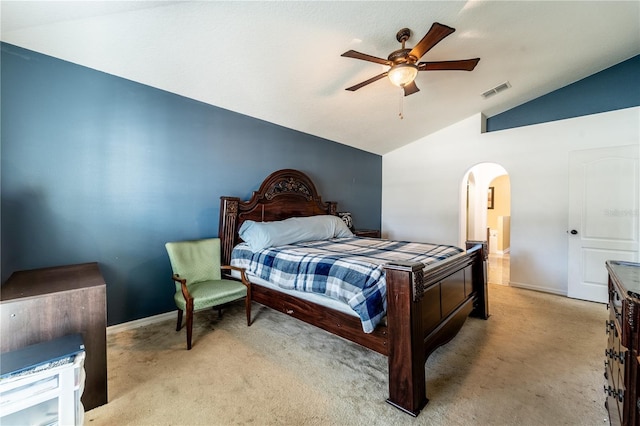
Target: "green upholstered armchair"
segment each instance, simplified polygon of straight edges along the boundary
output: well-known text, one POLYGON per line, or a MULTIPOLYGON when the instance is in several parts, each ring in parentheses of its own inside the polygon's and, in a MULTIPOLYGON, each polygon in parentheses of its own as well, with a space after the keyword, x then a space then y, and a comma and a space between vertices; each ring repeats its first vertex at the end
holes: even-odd
POLYGON ((187 341, 187 349, 191 349, 192 343, 193 315, 195 311, 206 308, 218 307, 219 313, 222 305, 245 297, 245 306, 248 326, 251 326, 251 286, 245 274, 244 269, 231 266, 220 266, 221 253, 220 242, 218 238, 205 239, 179 242, 169 242, 165 244, 172 268, 176 290, 174 296, 175 303, 178 308, 178 315, 176 331, 181 330, 183 311, 186 311, 187 341), (239 271, 241 275, 241 282, 231 279, 224 278, 221 271, 231 269, 239 271))

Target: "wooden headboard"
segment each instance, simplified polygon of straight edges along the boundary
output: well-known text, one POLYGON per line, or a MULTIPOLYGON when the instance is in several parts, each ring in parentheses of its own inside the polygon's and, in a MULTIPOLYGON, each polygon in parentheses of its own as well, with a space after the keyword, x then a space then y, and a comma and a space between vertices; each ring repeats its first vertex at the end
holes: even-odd
POLYGON ((286 219, 292 217, 302 217, 318 215, 335 215, 337 211, 337 202, 323 202, 310 178, 302 172, 291 169, 283 169, 273 173, 264 180, 258 191, 254 191, 251 198, 247 201, 242 201, 237 197, 221 197, 219 232, 221 243, 223 264, 229 264, 233 247, 241 241, 238 235, 238 231, 244 220, 263 221, 273 221, 286 219))

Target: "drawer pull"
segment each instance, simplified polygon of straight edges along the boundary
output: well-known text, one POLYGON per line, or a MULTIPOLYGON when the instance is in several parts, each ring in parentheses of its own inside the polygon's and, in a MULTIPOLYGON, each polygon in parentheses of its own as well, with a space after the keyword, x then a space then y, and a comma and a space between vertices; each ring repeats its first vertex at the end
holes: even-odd
POLYGON ((612 396, 613 392, 613 388, 610 386, 603 386, 604 393, 608 395, 608 396, 612 396))
POLYGON ((615 328, 615 321, 613 320, 607 320, 606 323, 606 333, 609 334, 610 330, 614 330, 615 328))

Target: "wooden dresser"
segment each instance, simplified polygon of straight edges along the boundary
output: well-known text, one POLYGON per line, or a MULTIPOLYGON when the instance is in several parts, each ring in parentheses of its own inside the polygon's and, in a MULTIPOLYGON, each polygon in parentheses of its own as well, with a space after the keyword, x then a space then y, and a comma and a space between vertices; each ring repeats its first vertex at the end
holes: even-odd
POLYGON ((81 333, 86 352, 84 364, 86 379, 82 401, 85 411, 107 403, 106 315, 106 285, 97 263, 81 264, 14 272, 0 288, 0 352, 4 353, 71 334, 81 333))
POLYGON ((604 388, 606 398, 605 405, 608 411, 611 425, 640 425, 640 335, 639 331, 640 313, 640 264, 620 261, 606 261, 606 267, 609 275, 608 284, 609 302, 607 306, 609 310, 609 318, 606 323, 606 331, 608 335, 608 341, 605 353, 605 375, 606 381, 604 388))

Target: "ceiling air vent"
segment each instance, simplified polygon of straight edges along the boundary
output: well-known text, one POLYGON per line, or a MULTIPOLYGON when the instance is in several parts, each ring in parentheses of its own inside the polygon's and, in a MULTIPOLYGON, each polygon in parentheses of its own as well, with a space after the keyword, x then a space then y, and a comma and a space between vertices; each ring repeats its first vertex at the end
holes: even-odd
POLYGON ((486 99, 503 91, 511 87, 511 84, 507 81, 489 90, 484 92, 481 96, 486 99))

